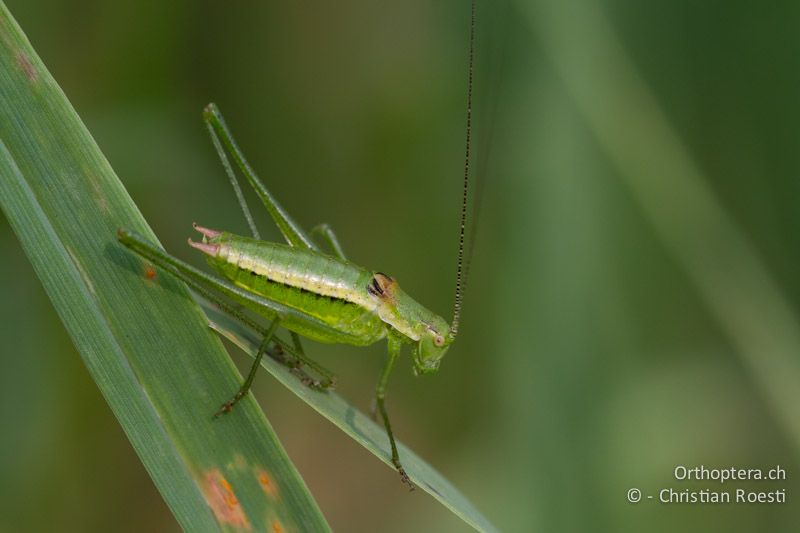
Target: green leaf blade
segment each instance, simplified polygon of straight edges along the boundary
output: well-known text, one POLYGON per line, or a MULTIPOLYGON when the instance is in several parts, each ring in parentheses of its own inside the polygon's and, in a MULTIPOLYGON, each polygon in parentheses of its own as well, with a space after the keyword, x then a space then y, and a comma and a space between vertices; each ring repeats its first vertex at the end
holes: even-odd
POLYGON ((263 530, 278 523, 286 530, 328 530, 327 524, 253 398, 243 401, 234 414, 214 422, 211 417, 220 403, 235 391, 241 378, 215 335, 207 328, 206 319, 183 286, 165 275, 152 276, 145 265, 116 242, 116 229, 123 225, 155 238, 90 135, 3 4, 0 4, 0 203, 82 358, 181 527, 191 530, 263 530))

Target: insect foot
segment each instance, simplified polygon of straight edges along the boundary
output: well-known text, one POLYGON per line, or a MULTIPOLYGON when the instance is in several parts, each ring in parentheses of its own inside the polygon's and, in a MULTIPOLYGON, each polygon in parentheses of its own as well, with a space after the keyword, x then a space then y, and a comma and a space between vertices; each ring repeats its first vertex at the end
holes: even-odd
POLYGON ((315 390, 320 390, 322 387, 320 381, 313 378, 309 376, 305 373, 300 370, 299 367, 291 368, 293 374, 295 374, 303 385, 315 390))
POLYGON ((316 381, 315 385, 315 389, 321 391, 335 390, 336 386, 336 378, 326 379, 321 380, 314 380, 316 381))
POLYGON ((217 410, 213 416, 214 419, 218 418, 221 416, 230 412, 235 404, 238 402, 241 397, 237 394, 234 398, 226 402, 217 410))
POLYGON ((409 486, 409 491, 413 491, 417 488, 410 479, 403 468, 399 464, 395 464, 397 470, 401 477, 401 481, 409 486))
POLYGON ((233 403, 229 401, 224 404, 217 410, 213 416, 214 420, 225 414, 229 413, 232 409, 233 403))

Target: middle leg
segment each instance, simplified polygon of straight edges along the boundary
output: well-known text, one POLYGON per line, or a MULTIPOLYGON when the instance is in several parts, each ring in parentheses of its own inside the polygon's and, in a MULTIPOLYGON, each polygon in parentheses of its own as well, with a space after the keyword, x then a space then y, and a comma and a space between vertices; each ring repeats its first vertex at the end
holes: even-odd
POLYGON ((303 365, 309 368, 318 374, 322 379, 314 384, 312 388, 316 388, 324 390, 335 388, 336 376, 332 372, 306 355, 301 343, 300 336, 294 332, 290 332, 293 340, 294 348, 292 355, 303 365))

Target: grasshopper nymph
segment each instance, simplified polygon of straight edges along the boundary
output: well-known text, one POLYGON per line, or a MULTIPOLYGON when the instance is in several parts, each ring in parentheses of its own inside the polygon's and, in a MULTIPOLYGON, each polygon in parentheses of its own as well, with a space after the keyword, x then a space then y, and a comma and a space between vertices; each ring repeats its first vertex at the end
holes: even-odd
POLYGON ((387 339, 388 355, 376 388, 376 407, 382 418, 391 445, 392 461, 403 481, 413 486, 401 464, 385 405, 385 396, 388 379, 403 345, 412 344, 413 368, 416 374, 435 373, 458 331, 463 285, 462 272, 469 172, 475 18, 475 1, 471 8, 469 47, 469 78, 467 100, 467 127, 464 184, 461 213, 454 316, 450 324, 406 294, 391 276, 361 267, 347 260, 335 234, 326 224, 307 232, 282 208, 248 164, 215 105, 210 103, 202 114, 216 150, 230 179, 253 236, 247 237, 194 225, 202 237, 200 242, 189 240, 189 245, 207 255, 207 262, 226 279, 215 278, 172 257, 137 234, 121 228, 118 234, 120 242, 154 264, 173 274, 199 293, 262 334, 263 340, 247 379, 235 396, 221 407, 217 414, 227 413, 248 391, 264 352, 292 366, 308 385, 322 389, 330 387, 334 381, 333 375, 305 355, 300 342, 300 336, 322 342, 363 346, 387 339), (286 244, 261 241, 226 151, 259 197, 286 240, 286 244), (274 334, 279 326, 292 333, 292 346, 279 340, 274 334), (266 328, 246 313, 234 308, 228 300, 269 321, 266 328), (311 379, 301 368, 308 368, 321 376, 320 380, 311 379))

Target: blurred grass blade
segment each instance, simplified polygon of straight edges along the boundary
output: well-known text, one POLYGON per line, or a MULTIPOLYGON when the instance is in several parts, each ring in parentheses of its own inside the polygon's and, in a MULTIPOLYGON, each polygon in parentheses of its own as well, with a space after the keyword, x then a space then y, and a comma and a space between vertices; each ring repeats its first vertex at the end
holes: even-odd
POLYGON ((711 313, 725 332, 778 421, 791 439, 796 453, 800 455, 800 419, 797 415, 800 395, 800 319, 774 280, 753 244, 740 229, 708 185, 706 178, 669 122, 654 95, 641 76, 595 0, 585 0, 580 2, 518 2, 519 8, 542 39, 546 50, 583 115, 665 243, 682 264, 711 313))
POLYGON ((0 3, 0 204, 85 363, 178 522, 185 530, 256 530, 313 531, 328 530, 328 526, 255 401, 249 397, 233 415, 212 422, 212 414, 237 388, 241 379, 215 334, 208 329, 206 318, 182 285, 167 276, 157 275, 116 242, 116 229, 125 225, 156 240, 74 110, 2 3, 0 3))
MULTIPOLYGON (((323 416, 332 422, 360 444, 392 468, 389 443, 385 430, 336 394, 330 391, 322 392, 313 390, 303 384, 284 366, 269 358, 263 358, 262 365, 284 385, 323 416)), ((446 479, 399 441, 397 443, 402 463, 408 475, 415 484, 430 494, 467 523, 479 531, 496 531, 491 523, 446 479)), ((209 304, 203 306, 211 321, 212 327, 253 357, 256 353, 260 342, 257 334, 209 304)))

